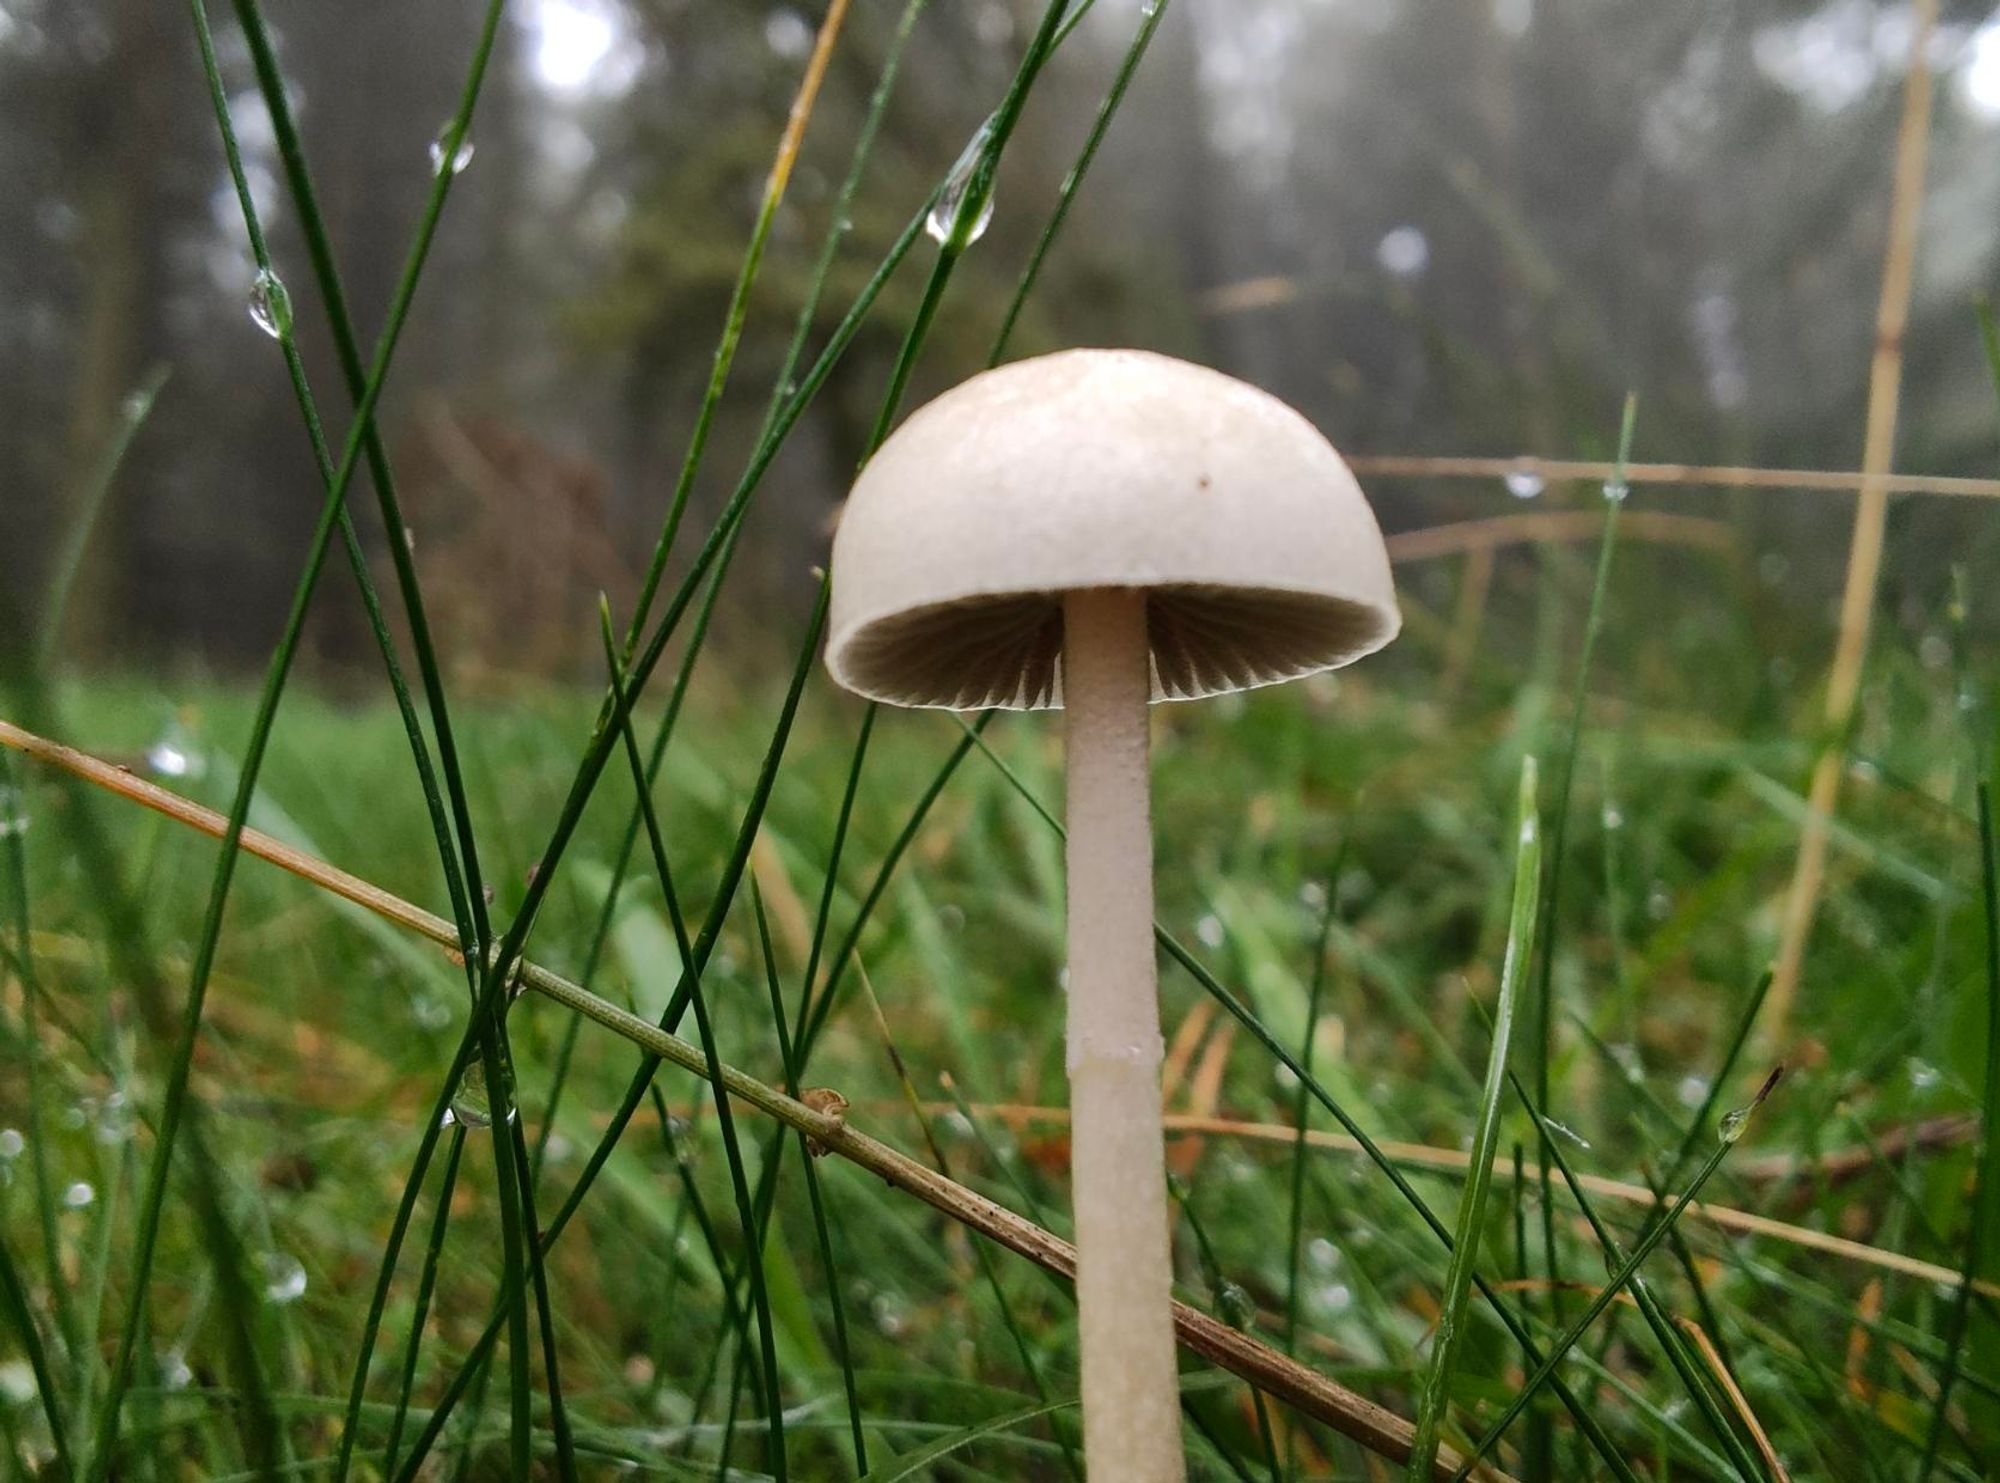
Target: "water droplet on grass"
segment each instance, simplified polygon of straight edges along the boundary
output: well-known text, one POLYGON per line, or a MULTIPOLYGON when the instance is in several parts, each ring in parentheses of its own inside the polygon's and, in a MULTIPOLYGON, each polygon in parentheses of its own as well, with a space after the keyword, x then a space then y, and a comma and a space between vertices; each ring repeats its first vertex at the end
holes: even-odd
POLYGON ((307 1274, 297 1259, 285 1252, 271 1252, 264 1255, 261 1261, 265 1297, 274 1304, 288 1304, 302 1297, 307 1288, 307 1274))
POLYGON ((1196 927, 1196 935, 1203 944, 1213 950, 1221 947, 1225 939, 1224 927, 1219 918, 1212 914, 1207 914, 1200 918, 1196 927))
POLYGON ((194 1377, 183 1353, 177 1349, 172 1349, 159 1356, 157 1363, 162 1388, 171 1391, 185 1390, 192 1382, 194 1377))
POLYGON ((1602 491, 1605 500, 1612 503, 1623 503, 1629 496, 1629 485, 1623 478, 1613 478, 1605 482, 1602 491))
MULTIPOLYGON (((440 129, 428 146, 428 156, 434 172, 443 172, 446 150, 454 124, 448 120, 440 129)), ((463 172, 472 160, 475 152, 475 145, 469 136, 461 139, 451 161, 451 172, 454 176, 463 172)))
POLYGON ((254 280, 248 302, 249 314, 255 324, 273 338, 284 340, 290 337, 293 326, 293 313, 288 291, 276 274, 267 268, 259 271, 254 280))
POLYGON ((1333 1270, 1341 1260, 1340 1250, 1331 1240, 1322 1237, 1312 1239, 1307 1248, 1307 1257, 1309 1262, 1316 1270, 1324 1272, 1333 1270))
POLYGON ((1543 1115, 1540 1120, 1549 1131, 1567 1139, 1583 1150, 1590 1150, 1592 1146, 1589 1140, 1558 1120, 1543 1115))
POLYGON ((1709 1082, 1704 1078, 1693 1074, 1683 1077, 1677 1088, 1677 1095, 1683 1106, 1691 1108, 1699 1107, 1709 1094, 1709 1082))
POLYGON ((25 1146, 25 1139, 18 1129, 10 1128, 0 1129, 0 1160, 11 1160, 19 1156, 25 1146))
POLYGON ((69 1186, 64 1193, 63 1202, 66 1207, 73 1210, 85 1209, 95 1201, 96 1193, 93 1186, 85 1181, 77 1181, 69 1186))
POLYGON ((1937 1066, 1917 1058, 1911 1058, 1907 1064, 1907 1073, 1912 1088, 1921 1091, 1928 1090, 1938 1085, 1941 1080, 1941 1072, 1937 1066))
MULTIPOLYGON (((926 220, 926 233, 940 245, 948 244, 959 227, 961 218, 969 207, 973 183, 989 137, 990 123, 981 127, 953 166, 926 220)), ((966 246, 979 240, 989 228, 994 214, 994 197, 990 189, 975 218, 967 226, 964 238, 966 246)))
POLYGON ((1746 1107, 1734 1110, 1725 1115, 1718 1124, 1718 1139, 1725 1145, 1732 1145, 1739 1141, 1749 1122, 1751 1109, 1746 1107))

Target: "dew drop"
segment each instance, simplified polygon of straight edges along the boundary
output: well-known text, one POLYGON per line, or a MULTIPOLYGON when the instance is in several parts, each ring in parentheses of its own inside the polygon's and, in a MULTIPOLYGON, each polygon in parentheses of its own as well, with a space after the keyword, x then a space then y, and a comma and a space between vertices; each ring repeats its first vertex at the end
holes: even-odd
POLYGON ((261 1260, 265 1296, 270 1302, 281 1305, 291 1303, 302 1297, 307 1288, 307 1274, 298 1260, 287 1253, 274 1251, 265 1254, 261 1260))
MULTIPOLYGON (((454 126, 453 121, 448 121, 439 130, 428 146, 428 156, 434 172, 443 173, 447 146, 454 126)), ((455 176, 463 172, 472 160, 475 152, 475 145, 469 136, 461 138, 458 147, 451 160, 451 173, 455 176)))
POLYGON ((1252 1327, 1255 1321, 1255 1305, 1246 1290, 1233 1281, 1224 1281, 1218 1293, 1218 1306, 1224 1319, 1231 1327, 1242 1330, 1252 1327))
POLYGON ((293 313, 288 291, 280 278, 269 269, 261 269, 254 279, 248 302, 249 314, 254 323, 267 334, 282 341, 290 337, 293 326, 293 313))
POLYGON ((128 1100, 123 1092, 113 1090, 105 1099, 99 1110, 96 1122, 96 1137, 100 1144, 114 1146, 125 1143, 132 1137, 134 1122, 128 1100))
POLYGON ((18 1129, 9 1127, 0 1130, 0 1160, 11 1160, 19 1156, 25 1147, 25 1139, 18 1129))
POLYGON ((1307 1248, 1307 1259, 1316 1271, 1331 1272, 1339 1263, 1342 1257, 1339 1248, 1330 1240, 1324 1237, 1313 1238, 1307 1248))
POLYGON ((63 1202, 67 1208, 74 1210, 86 1208, 94 1202, 96 1195, 93 1185, 85 1181, 77 1181, 69 1186, 64 1193, 63 1202))
POLYGON ((1540 1120, 1545 1128, 1571 1142, 1581 1149, 1590 1150, 1592 1146, 1589 1140, 1558 1120, 1543 1115, 1540 1120))
POLYGON ((1325 1285, 1315 1290, 1313 1297, 1314 1304, 1321 1311, 1331 1316, 1338 1316, 1347 1312, 1352 1306, 1352 1292, 1346 1284, 1334 1283, 1325 1285))
POLYGON ((21 790, 12 786, 0 787, 0 840, 25 834, 33 821, 25 811, 21 790))
POLYGON ((171 1391, 185 1390, 192 1382, 194 1377, 183 1353, 178 1349, 172 1349, 159 1356, 157 1363, 162 1388, 171 1391))
POLYGON ((775 55, 788 62, 803 59, 813 46, 813 30, 807 20, 796 11, 785 6, 772 11, 765 21, 763 32, 766 44, 775 55))
POLYGON ((1219 949, 1225 941, 1225 930, 1219 918, 1211 913, 1200 918, 1196 926, 1196 935, 1203 944, 1211 949, 1219 949))
POLYGON ((871 1305, 875 1328, 886 1338, 895 1339, 900 1337, 907 1331, 908 1321, 900 1303, 894 1297, 884 1294, 876 1297, 871 1305))
POLYGON ((1504 485, 1508 493, 1516 499, 1527 500, 1537 498, 1546 491, 1546 478, 1535 468, 1525 462, 1509 470, 1504 477, 1504 485))
MULTIPOLYGON (((941 246, 948 245, 962 224, 961 220, 969 206, 974 180, 989 137, 990 123, 981 127, 953 166, 926 220, 926 233, 941 246)), ((975 218, 965 225, 964 244, 968 245, 979 240, 988 230, 994 214, 994 197, 990 189, 975 218)))
POLYGON ((1378 266, 1390 275, 1407 281, 1421 277, 1428 267, 1430 252, 1428 238, 1422 230, 1412 225, 1401 225, 1386 233, 1378 242, 1375 255, 1378 266))
POLYGON ((1602 813, 1602 826, 1607 831, 1616 831, 1623 828, 1626 819, 1621 810, 1616 804, 1605 804, 1602 813))
POLYGON ((1938 1085, 1941 1080, 1941 1073, 1938 1067, 1921 1059, 1911 1058, 1907 1064, 1908 1079, 1913 1089, 1921 1091, 1928 1090, 1938 1085))
POLYGON ((1734 1110, 1725 1115, 1718 1124, 1718 1138, 1723 1145, 1733 1145, 1739 1141, 1749 1122, 1751 1109, 1746 1107, 1734 1110))
POLYGON ((201 760, 184 733, 177 726, 171 728, 150 746, 146 754, 147 768, 157 776, 167 778, 198 778, 204 769, 201 760))
POLYGON ((1629 496, 1629 485, 1625 479, 1615 477, 1606 481, 1602 489, 1603 496, 1608 503, 1623 503, 1629 496))
POLYGON ((1704 1078, 1697 1075, 1688 1075, 1683 1078, 1677 1087, 1677 1096, 1683 1106, 1690 1108, 1698 1108, 1707 1097, 1710 1089, 1709 1082, 1704 1078))
POLYGON ((452 1098, 446 1116, 469 1128, 482 1129, 491 1126, 491 1112, 483 1066, 476 1061, 467 1067, 452 1098))

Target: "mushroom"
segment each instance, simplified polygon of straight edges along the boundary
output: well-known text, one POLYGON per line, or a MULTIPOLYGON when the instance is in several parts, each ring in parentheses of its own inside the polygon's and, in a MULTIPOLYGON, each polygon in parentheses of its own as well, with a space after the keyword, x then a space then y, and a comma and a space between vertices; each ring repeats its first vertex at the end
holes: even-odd
POLYGON ((856 481, 834 539, 828 669, 842 687, 888 705, 958 709, 1064 707, 1067 756, 1068 988, 1066 1061, 1071 1095, 1072 1176, 1086 1461, 1096 1482, 1168 1483, 1184 1478, 1171 1304, 1172 1267, 1164 1169, 1148 775, 1148 706, 1272 684, 1342 665, 1386 645, 1401 626, 1383 540, 1368 504, 1340 456, 1303 417, 1267 393, 1217 372, 1150 352, 1085 349, 1016 362, 972 378, 915 413, 880 448, 856 481))

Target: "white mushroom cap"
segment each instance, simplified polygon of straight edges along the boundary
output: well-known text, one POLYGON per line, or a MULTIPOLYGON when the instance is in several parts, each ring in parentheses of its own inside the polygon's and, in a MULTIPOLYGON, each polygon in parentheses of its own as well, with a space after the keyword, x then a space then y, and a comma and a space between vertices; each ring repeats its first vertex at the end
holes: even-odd
POLYGON ((1014 362, 971 379, 914 413, 867 464, 848 499, 833 545, 828 669, 846 689, 889 704, 956 709, 1060 706, 1061 593, 1096 586, 1146 589, 1154 700, 1189 699, 1288 680, 1348 663, 1387 644, 1401 627, 1383 538, 1363 494, 1339 455, 1306 419, 1266 392, 1211 370, 1147 351, 1088 349, 1014 362))

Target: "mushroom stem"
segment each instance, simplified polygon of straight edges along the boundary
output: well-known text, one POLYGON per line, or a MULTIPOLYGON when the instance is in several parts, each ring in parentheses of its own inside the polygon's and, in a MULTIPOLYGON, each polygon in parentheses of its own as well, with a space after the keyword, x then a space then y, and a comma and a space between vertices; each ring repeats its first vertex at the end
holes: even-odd
POLYGON ((1145 593, 1139 589, 1095 588, 1065 594, 1063 680, 1067 746, 1068 994, 1067 1057, 1072 1113, 1072 1197, 1077 1246, 1085 1454, 1091 1483, 1179 1483, 1185 1476, 1180 1430, 1178 1376, 1171 1315, 1172 1278, 1161 1118, 1161 1038, 1157 997, 1148 774, 1149 653, 1145 593))

